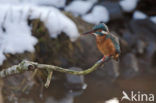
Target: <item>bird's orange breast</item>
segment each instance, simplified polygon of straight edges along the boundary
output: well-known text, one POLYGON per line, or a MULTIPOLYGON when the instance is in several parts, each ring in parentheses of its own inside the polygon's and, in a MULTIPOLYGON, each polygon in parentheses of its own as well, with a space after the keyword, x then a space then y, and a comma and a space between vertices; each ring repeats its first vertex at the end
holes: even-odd
POLYGON ((97 46, 101 53, 105 56, 114 56, 116 54, 116 50, 114 45, 111 39, 109 38, 106 39, 105 36, 106 35, 102 36, 96 36, 96 38, 97 46))

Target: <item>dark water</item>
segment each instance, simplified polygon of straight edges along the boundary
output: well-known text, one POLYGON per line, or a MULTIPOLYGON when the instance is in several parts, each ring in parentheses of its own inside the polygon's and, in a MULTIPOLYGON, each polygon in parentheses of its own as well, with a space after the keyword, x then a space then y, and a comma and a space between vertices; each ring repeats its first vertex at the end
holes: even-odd
MULTIPOLYGON (((37 102, 34 103, 105 103, 105 101, 111 99, 115 97, 117 97, 119 100, 120 102, 122 95, 122 91, 124 91, 128 94, 130 94, 131 91, 133 91, 137 94, 138 92, 142 93, 151 94, 151 93, 155 95, 156 97, 156 75, 152 74, 143 74, 129 79, 125 79, 120 77, 118 79, 111 81, 113 80, 109 80, 88 76, 85 77, 85 82, 87 83, 88 87, 83 91, 76 91, 71 92, 70 90, 66 89, 63 83, 63 81, 58 81, 51 85, 51 87, 43 90, 43 98, 39 98, 39 96, 36 96, 34 98, 36 97, 37 98, 33 100, 37 102)), ((131 103, 129 102, 125 101, 122 103, 131 103)), ((144 102, 140 102, 138 103, 142 103, 144 102)), ((152 103, 154 103, 153 101, 152 103)))
MULTIPOLYGON (((85 76, 85 83, 87 84, 87 88, 84 90, 75 90, 73 91, 66 87, 69 87, 63 79, 56 79, 52 80, 51 84, 49 88, 42 88, 41 84, 40 83, 37 87, 36 85, 31 91, 30 89, 30 93, 26 94, 23 93, 23 95, 20 94, 16 96, 18 98, 18 102, 13 101, 7 102, 4 103, 106 103, 104 102, 113 98, 117 98, 119 101, 119 103, 135 103, 136 102, 132 102, 129 102, 125 100, 122 102, 121 101, 122 96, 123 96, 122 92, 125 91, 129 96, 132 91, 136 94, 138 94, 138 92, 141 94, 146 94, 148 95, 153 93, 156 99, 156 76, 155 74, 147 73, 145 74, 138 74, 137 76, 127 79, 128 78, 118 77, 117 79, 113 80, 111 80, 103 78, 99 78, 98 76, 94 75, 89 75, 85 76)), ((156 103, 154 102, 148 102, 142 101, 144 102, 137 102, 136 103, 156 103)))

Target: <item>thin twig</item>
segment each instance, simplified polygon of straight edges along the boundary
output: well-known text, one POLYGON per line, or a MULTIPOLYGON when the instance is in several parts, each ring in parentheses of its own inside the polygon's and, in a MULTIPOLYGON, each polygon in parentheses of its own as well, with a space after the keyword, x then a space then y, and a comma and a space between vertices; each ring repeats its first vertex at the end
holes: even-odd
POLYGON ((50 84, 52 78, 53 72, 52 70, 47 70, 48 72, 47 80, 45 84, 45 87, 48 88, 50 84))

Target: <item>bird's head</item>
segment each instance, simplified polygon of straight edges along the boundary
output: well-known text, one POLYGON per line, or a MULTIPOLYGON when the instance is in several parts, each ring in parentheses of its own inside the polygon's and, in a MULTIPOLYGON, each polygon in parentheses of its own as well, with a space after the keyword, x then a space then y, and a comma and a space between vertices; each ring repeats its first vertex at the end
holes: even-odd
POLYGON ((93 34, 97 36, 103 36, 105 34, 109 34, 109 30, 107 26, 105 26, 107 25, 102 22, 98 23, 100 24, 94 26, 92 30, 82 34, 82 35, 93 34))

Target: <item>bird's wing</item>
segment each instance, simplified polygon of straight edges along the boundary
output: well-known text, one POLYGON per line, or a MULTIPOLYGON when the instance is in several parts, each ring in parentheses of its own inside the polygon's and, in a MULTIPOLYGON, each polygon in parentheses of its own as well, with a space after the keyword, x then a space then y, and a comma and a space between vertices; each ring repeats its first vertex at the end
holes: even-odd
POLYGON ((119 45, 119 38, 114 34, 110 33, 110 34, 115 40, 119 45))
POLYGON ((106 35, 106 39, 110 38, 114 45, 116 49, 116 52, 120 53, 120 50, 119 41, 118 37, 110 33, 111 34, 106 35))

